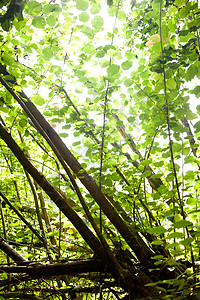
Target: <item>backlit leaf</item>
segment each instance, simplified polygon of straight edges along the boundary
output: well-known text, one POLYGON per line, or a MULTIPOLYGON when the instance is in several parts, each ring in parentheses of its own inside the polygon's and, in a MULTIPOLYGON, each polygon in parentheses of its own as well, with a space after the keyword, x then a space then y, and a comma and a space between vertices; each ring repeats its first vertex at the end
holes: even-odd
POLYGON ((96 3, 92 5, 91 10, 90 10, 92 14, 96 14, 100 12, 101 10, 101 5, 98 3, 96 3))
POLYGON ((107 69, 107 72, 109 76, 112 76, 119 72, 120 68, 118 65, 114 64, 110 65, 107 69))
POLYGON ((25 12, 30 15, 33 16, 38 16, 38 14, 42 11, 42 7, 41 3, 40 3, 36 1, 28 1, 25 7, 25 12))
POLYGON ((170 78, 168 80, 167 78, 166 85, 168 89, 175 89, 176 87, 176 83, 174 79, 170 78))
POLYGON ((33 102, 34 103, 37 105, 41 106, 45 104, 45 100, 39 95, 33 95, 31 98, 31 99, 33 102))
POLYGON ((129 69, 132 65, 132 62, 129 60, 127 60, 123 62, 122 65, 122 69, 125 70, 129 69))
POLYGON ((90 18, 88 14, 85 12, 81 13, 79 16, 79 20, 83 22, 88 22, 90 18))
POLYGON ((147 171, 149 170, 145 171, 141 176, 143 178, 147 177, 151 175, 151 171, 147 171))
POLYGON ((117 15, 117 18, 122 21, 126 20, 126 16, 125 12, 120 10, 117 15))
POLYGON ((89 4, 87 0, 76 0, 76 7, 79 11, 80 10, 84 11, 88 9, 89 4))
POLYGON ((93 22, 91 22, 93 27, 94 27, 96 31, 100 31, 104 23, 104 21, 102 17, 100 16, 95 16, 92 21, 93 22))
POLYGON ((32 25, 36 27, 36 28, 43 29, 46 23, 44 17, 39 17, 41 16, 34 18, 32 21, 32 25))
POLYGON ((47 48, 43 49, 42 53, 43 57, 46 61, 49 61, 53 56, 53 51, 51 49, 47 48))
POLYGON ((55 10, 55 5, 53 4, 48 4, 44 6, 43 5, 42 13, 45 14, 49 14, 55 10))
POLYGON ((56 19, 55 16, 51 15, 52 16, 47 17, 46 21, 48 25, 52 27, 53 25, 54 27, 56 23, 56 19))

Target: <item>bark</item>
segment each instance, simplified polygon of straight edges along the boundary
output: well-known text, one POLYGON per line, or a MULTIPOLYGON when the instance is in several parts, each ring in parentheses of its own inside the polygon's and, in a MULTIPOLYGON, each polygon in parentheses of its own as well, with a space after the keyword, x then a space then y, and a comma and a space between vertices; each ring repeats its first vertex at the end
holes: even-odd
POLYGON ((30 261, 27 260, 15 250, 1 237, 0 238, 0 249, 5 253, 17 263, 23 263, 21 262, 25 263, 30 261))
POLYGON ((7 293, 0 293, 0 296, 4 298, 5 299, 28 299, 37 300, 41 300, 41 298, 31 293, 15 292, 9 292, 7 293))
POLYGON ((25 273, 31 277, 32 279, 37 278, 37 279, 42 278, 47 278, 59 276, 64 275, 75 275, 84 273, 95 272, 103 272, 106 266, 100 259, 89 259, 85 260, 79 260, 70 262, 53 264, 48 264, 46 265, 38 263, 31 263, 27 265, 21 266, 3 266, 0 270, 9 273, 13 273, 20 274, 25 273))

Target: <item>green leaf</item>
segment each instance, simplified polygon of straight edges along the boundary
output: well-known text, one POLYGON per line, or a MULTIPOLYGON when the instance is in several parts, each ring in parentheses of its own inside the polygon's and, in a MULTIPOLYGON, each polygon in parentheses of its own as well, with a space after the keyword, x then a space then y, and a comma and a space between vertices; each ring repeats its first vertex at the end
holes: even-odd
POLYGON ((67 130, 71 128, 71 124, 66 125, 62 126, 62 130, 63 129, 67 130))
POLYGON ((173 151, 180 152, 182 149, 182 145, 176 142, 174 142, 172 146, 173 151))
POLYGON ((188 120, 192 120, 198 118, 198 116, 196 114, 189 110, 187 110, 186 113, 186 117, 188 120))
MULTIPOLYGON (((7 65, 8 65, 12 66, 14 62, 14 57, 10 54, 5 53, 5 54, 2 55, 3 62, 7 65)), ((7 75, 8 76, 4 77, 7 81, 10 81, 14 79, 11 77, 12 76, 7 75)))
POLYGON ((52 27, 56 25, 56 17, 52 15, 48 17, 47 17, 46 21, 48 25, 52 27))
POLYGON ((198 114, 200 115, 200 105, 197 105, 196 108, 198 114))
POLYGON ((151 286, 156 286, 158 284, 156 283, 152 283, 154 282, 145 284, 145 286, 148 286, 146 287, 151 286))
POLYGON ((41 3, 40 3, 36 1, 28 1, 26 4, 25 9, 25 13, 27 13, 29 15, 33 16, 37 16, 41 13, 42 9, 42 7, 41 3))
POLYGON ((53 57, 53 51, 49 48, 44 48, 42 51, 42 55, 45 60, 48 61, 53 57))
POLYGON ((81 141, 77 141, 72 144, 73 146, 77 146, 81 144, 81 141))
POLYGON ((91 28, 87 26, 82 26, 80 30, 81 32, 90 38, 94 37, 93 36, 93 32, 91 28))
POLYGON ((100 31, 103 26, 104 22, 104 19, 100 16, 95 16, 92 21, 93 22, 91 22, 93 27, 94 27, 96 31, 100 31))
POLYGON ((48 4, 44 6, 43 5, 42 13, 45 14, 49 14, 55 10, 55 4, 48 4))
POLYGON ((25 128, 27 124, 27 120, 25 119, 20 119, 19 122, 20 127, 24 128, 24 126, 25 128))
POLYGON ((151 228, 147 229, 147 232, 151 234, 162 234, 166 232, 167 230, 162 226, 158 226, 151 228))
POLYGON ((190 155, 186 156, 184 160, 185 164, 190 163, 191 163, 195 162, 196 158, 193 156, 188 156, 190 155))
POLYGON ((145 159, 147 160, 143 160, 140 162, 140 166, 144 167, 145 166, 149 165, 151 162, 152 161, 145 159))
POLYGON ((117 15, 117 18, 122 21, 126 20, 126 16, 127 17, 125 12, 124 12, 121 10, 120 10, 117 15))
POLYGON ((68 133, 59 133, 59 136, 65 138, 69 137, 68 136, 68 133))
POLYGON ((151 175, 151 171, 147 171, 149 170, 145 171, 141 176, 143 178, 147 177, 151 175))
POLYGON ((167 63, 169 64, 165 65, 173 70, 177 69, 179 66, 179 64, 175 62, 171 63, 167 63))
POLYGON ((179 36, 185 36, 191 31, 187 30, 183 30, 179 31, 179 36))
POLYGON ((119 72, 120 68, 121 67, 115 64, 111 64, 113 65, 110 65, 107 69, 108 76, 112 76, 119 72))
POLYGON ((185 78, 187 81, 191 81, 195 76, 195 74, 196 76, 198 72, 198 68, 194 65, 190 65, 186 73, 185 78))
POLYGON ((163 241, 159 240, 155 240, 150 244, 155 245, 163 245, 163 241))
POLYGON ((118 9, 118 8, 114 6, 110 6, 108 9, 108 12, 109 16, 116 16, 118 9))
POLYGON ((162 167, 164 164, 165 163, 161 160, 158 162, 154 162, 155 167, 162 167))
MULTIPOLYGON (((116 124, 118 126, 123 126, 123 121, 117 121, 116 124)), ((123 151, 123 148, 122 149, 123 151)))
POLYGON ((200 85, 199 85, 195 87, 191 92, 195 94, 198 99, 200 96, 200 85))
POLYGON ((56 74, 58 76, 62 73, 62 69, 61 66, 55 65, 53 65, 51 66, 49 71, 52 73, 56 74))
POLYGON ((183 238, 184 237, 184 233, 178 232, 174 232, 170 234, 167 236, 167 239, 178 238, 183 238))
POLYGON ((187 205, 193 206, 197 204, 198 202, 198 198, 194 198, 190 197, 189 199, 188 197, 186 204, 187 202, 187 205))
MULTIPOLYGON (((179 10, 178 15, 177 13, 178 18, 185 18, 188 14, 189 12, 188 7, 185 6, 183 7, 179 10)), ((183 0, 182 4, 184 2, 183 0)))
POLYGON ((108 6, 112 6, 113 4, 113 0, 107 0, 107 4, 108 6))
POLYGON ((122 65, 121 64, 123 70, 126 70, 130 68, 131 66, 132 68, 132 62, 129 60, 127 60, 123 62, 122 65))
POLYGON ((133 153, 132 152, 131 157, 133 160, 137 160, 139 157, 139 155, 135 153, 133 153))
POLYGON ((81 13, 79 16, 79 20, 83 22, 88 22, 90 18, 90 16, 85 12, 81 13))
POLYGON ((192 181, 194 179, 195 175, 194 171, 190 170, 188 170, 184 176, 184 179, 187 180, 191 179, 192 181))
POLYGON ((11 24, 9 19, 6 19, 2 24, 1 22, 2 29, 6 31, 9 31, 11 27, 11 24))
POLYGON ((0 105, 0 111, 4 112, 5 113, 9 113, 10 111, 11 110, 7 107, 1 107, 0 105))
POLYGON ((89 43, 87 44, 83 47, 84 52, 88 53, 89 54, 94 54, 96 51, 94 45, 93 45, 89 43))
POLYGON ((46 24, 44 17, 37 17, 32 20, 32 25, 35 27, 39 29, 43 29, 46 24))
POLYGON ((96 55, 97 58, 101 58, 105 56, 105 52, 102 50, 101 50, 97 52, 96 55))
POLYGON ((167 79, 166 83, 166 87, 169 89, 176 89, 177 86, 175 80, 171 78, 169 79, 167 79))
POLYGON ((181 220, 179 221, 175 223, 174 222, 174 227, 177 228, 184 228, 184 227, 192 225, 192 222, 191 222, 187 220, 181 220))
POLYGON ((199 121, 195 123, 194 126, 196 132, 200 132, 200 121, 199 121))
POLYGON ((45 104, 45 100, 39 95, 33 95, 31 98, 31 99, 33 102, 34 103, 37 105, 41 106, 45 104))
POLYGON ((88 9, 89 5, 88 1, 86 0, 76 0, 76 8, 79 10, 84 11, 88 9))
POLYGON ((92 14, 96 14, 100 12, 101 10, 101 5, 98 3, 96 3, 92 5, 91 10, 90 10, 92 14))
POLYGON ((131 58, 132 60, 134 56, 133 53, 132 53, 128 51, 125 53, 125 57, 130 60, 131 58))
POLYGON ((172 16, 177 14, 178 10, 175 6, 171 6, 168 12, 170 16, 172 16))
POLYGON ((133 84, 133 80, 129 78, 124 80, 124 85, 127 87, 131 86, 133 84))
POLYGON ((184 1, 185 0, 175 0, 175 4, 176 6, 180 6, 184 1))
POLYGON ((179 243, 183 244, 181 245, 187 246, 191 244, 194 240, 193 238, 189 237, 188 237, 179 243))

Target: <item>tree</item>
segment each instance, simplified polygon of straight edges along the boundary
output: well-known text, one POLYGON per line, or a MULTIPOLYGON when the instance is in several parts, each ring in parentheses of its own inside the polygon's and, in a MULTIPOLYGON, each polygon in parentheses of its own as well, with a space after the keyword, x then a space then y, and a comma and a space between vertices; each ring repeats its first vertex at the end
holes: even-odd
MULTIPOLYGON (((145 1, 138 3, 131 1, 101 1, 87 0, 42 2, 31 0, 21 10, 21 20, 12 17, 12 27, 4 27, 1 35, 0 92, 1 107, 0 128, 1 172, 0 187, 2 228, 0 241, 2 272, 0 283, 2 298, 35 299, 97 299, 129 299, 185 299, 198 296, 199 224, 199 160, 198 155, 200 124, 198 120, 200 106, 196 104, 200 91, 198 86, 200 75, 199 11, 197 1, 145 1)), ((9 19, 2 9, 4 23, 9 19)))

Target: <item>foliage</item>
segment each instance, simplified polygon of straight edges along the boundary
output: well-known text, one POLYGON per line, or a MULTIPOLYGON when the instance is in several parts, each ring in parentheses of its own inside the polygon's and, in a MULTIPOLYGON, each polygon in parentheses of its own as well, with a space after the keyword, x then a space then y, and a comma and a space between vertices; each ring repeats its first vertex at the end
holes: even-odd
MULTIPOLYGON (((21 256, 9 255, 0 243, 2 270, 7 270, 2 275, 0 285, 7 287, 6 274, 15 272, 8 268, 12 258, 17 263, 30 263, 29 269, 22 269, 30 278, 25 284, 22 276, 12 283, 11 293, 18 291, 52 299, 69 297, 73 299, 94 299, 96 293, 108 299, 148 299, 182 299, 194 293, 198 299, 199 277, 198 265, 200 240, 199 174, 200 108, 198 104, 200 71, 199 9, 197 1, 165 1, 157 0, 136 2, 130 1, 77 0, 73 1, 40 1, 30 0, 16 14, 8 15, 11 4, 21 2, 11 1, 6 13, 2 5, 0 21, 3 29, 1 33, 0 90, 0 150, 1 162, 0 195, 2 199, 1 210, 2 225, 0 234, 21 256), (68 261, 74 263, 74 259, 80 263, 74 273, 57 274, 52 280, 46 281, 45 272, 38 263, 45 267, 47 262, 53 264, 68 261), (85 275, 80 272, 82 260, 87 259, 88 265, 93 256, 93 277, 85 266, 85 275), (105 265, 102 270, 99 260, 105 265)), ((6 298, 5 287, 0 294, 6 298)))
POLYGON ((21 21, 23 20, 23 14, 22 14, 25 2, 22 0, 12 0, 10 1, 6 0, 2 0, 0 6, 2 9, 3 14, 0 15, 0 22, 3 30, 8 31, 9 31, 12 26, 12 22, 16 16, 18 20, 21 21), (4 9, 4 5, 7 9, 5 13, 4 9))

